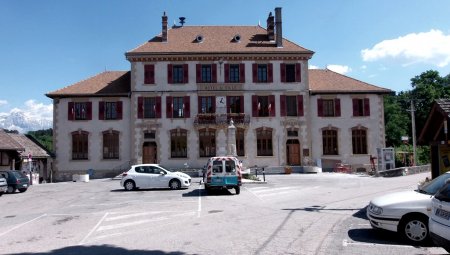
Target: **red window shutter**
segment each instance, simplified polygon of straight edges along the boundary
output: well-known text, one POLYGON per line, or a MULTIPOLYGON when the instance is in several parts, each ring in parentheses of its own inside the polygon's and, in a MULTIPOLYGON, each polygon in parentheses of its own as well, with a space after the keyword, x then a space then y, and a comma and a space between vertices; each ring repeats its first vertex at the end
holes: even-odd
POLYGON ((117 104, 117 119, 121 120, 123 117, 123 105, 122 101, 118 101, 117 104))
POLYGON ((257 83, 258 82, 257 77, 257 64, 255 63, 253 64, 252 65, 252 69, 253 83, 257 83))
POLYGON ((353 116, 360 116, 358 104, 359 99, 353 98, 352 100, 353 112, 353 116))
POLYGON ((87 102, 87 120, 92 120, 92 102, 87 102))
POLYGON ((274 64, 270 63, 268 65, 268 82, 271 83, 273 82, 273 65, 274 64))
POLYGON ((212 64, 212 83, 217 83, 217 64, 212 64))
POLYGON ((183 100, 184 108, 184 118, 190 118, 190 96, 184 96, 183 100))
POLYGON ((197 83, 201 83, 201 64, 196 64, 196 81, 197 83))
POLYGON ((155 83, 154 70, 154 65, 145 65, 144 68, 144 83, 147 84, 153 84, 155 83))
POLYGON ((323 100, 321 99, 317 99, 317 100, 318 116, 321 117, 323 117, 323 100))
POLYGON ((99 104, 99 120, 103 120, 105 119, 104 116, 104 111, 105 111, 104 109, 105 103, 104 101, 100 101, 99 104))
POLYGON ((168 64, 167 69, 167 73, 168 83, 171 84, 173 83, 173 66, 172 64, 168 64))
POLYGON ((241 83, 245 83, 245 64, 243 63, 242 62, 239 66, 239 73, 240 71, 239 77, 240 75, 239 79, 240 84, 241 83))
POLYGON ((280 66, 280 72, 281 82, 286 82, 286 65, 285 63, 281 63, 280 66))
POLYGON ((161 97, 156 97, 155 112, 156 118, 161 118, 161 97))
POLYGON ((287 107, 286 104, 286 96, 284 95, 280 95, 280 115, 282 116, 286 116, 287 107))
POLYGON ((189 77, 188 64, 184 64, 183 67, 183 77, 184 77, 183 79, 184 83, 188 83, 189 81, 189 77))
POLYGON ((304 116, 303 98, 303 95, 298 95, 297 98, 297 109, 298 107, 297 112, 298 116, 304 116))
POLYGON ((340 99, 338 98, 336 98, 335 101, 335 115, 336 117, 340 117, 341 115, 340 99))
POLYGON ((245 110, 244 107, 244 96, 240 96, 240 113, 245 113, 244 110, 245 110))
POLYGON ((252 95, 252 116, 254 117, 258 117, 258 96, 256 95, 252 95))
POLYGON ((68 120, 74 120, 74 102, 68 102, 68 120))
POLYGON ((168 118, 172 118, 172 111, 173 113, 172 104, 172 98, 171 96, 167 96, 166 99, 166 117, 168 118))
POLYGON ((370 103, 369 98, 365 98, 364 101, 364 116, 370 116, 370 103))
POLYGON ((274 95, 270 95, 269 98, 269 105, 270 113, 269 113, 271 117, 275 116, 276 107, 275 106, 275 97, 274 95))
POLYGON ((300 63, 296 63, 295 68, 295 81, 297 82, 301 82, 301 65, 300 63))
POLYGON ((137 108, 138 115, 138 119, 143 119, 144 114, 143 103, 143 97, 138 97, 138 110, 137 108))
POLYGON ((225 83, 229 83, 229 75, 230 77, 229 68, 229 64, 224 64, 224 81, 225 83))

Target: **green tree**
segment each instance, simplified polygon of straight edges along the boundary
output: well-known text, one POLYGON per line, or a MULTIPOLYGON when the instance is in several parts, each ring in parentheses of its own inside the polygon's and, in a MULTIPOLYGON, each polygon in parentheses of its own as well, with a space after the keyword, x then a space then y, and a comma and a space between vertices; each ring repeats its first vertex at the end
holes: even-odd
POLYGON ((32 131, 30 131, 26 134, 30 135, 38 141, 49 151, 53 151, 53 130, 50 128, 51 129, 32 131))

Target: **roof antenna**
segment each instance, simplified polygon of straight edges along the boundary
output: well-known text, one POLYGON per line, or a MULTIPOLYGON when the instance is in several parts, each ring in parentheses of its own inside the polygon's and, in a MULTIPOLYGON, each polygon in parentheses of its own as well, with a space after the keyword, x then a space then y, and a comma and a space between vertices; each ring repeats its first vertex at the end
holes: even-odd
POLYGON ((183 27, 185 23, 185 19, 187 18, 183 17, 179 17, 179 20, 181 21, 179 21, 182 27, 183 27))

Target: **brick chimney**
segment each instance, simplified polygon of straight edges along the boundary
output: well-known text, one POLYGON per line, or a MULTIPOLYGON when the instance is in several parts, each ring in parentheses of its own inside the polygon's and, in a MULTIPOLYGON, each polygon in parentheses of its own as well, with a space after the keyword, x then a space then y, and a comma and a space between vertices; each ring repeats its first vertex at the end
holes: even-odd
POLYGON ((274 29, 275 29, 274 24, 274 15, 273 17, 272 12, 270 12, 268 17, 267 20, 267 33, 268 39, 269 41, 273 41, 275 40, 274 29))
POLYGON ((275 20, 276 38, 276 45, 281 48, 283 47, 282 42, 283 37, 282 36, 282 20, 281 11, 281 7, 277 7, 276 9, 275 7, 275 20))
POLYGON ((168 17, 166 15, 165 11, 162 17, 162 42, 167 42, 168 36, 167 38, 168 25, 168 21, 167 23, 168 17))

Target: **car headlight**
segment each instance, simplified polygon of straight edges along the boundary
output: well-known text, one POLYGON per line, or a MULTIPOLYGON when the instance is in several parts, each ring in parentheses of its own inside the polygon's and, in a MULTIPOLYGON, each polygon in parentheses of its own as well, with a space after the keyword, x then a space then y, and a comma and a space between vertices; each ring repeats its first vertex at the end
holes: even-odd
POLYGON ((382 214, 383 210, 381 207, 376 206, 372 204, 371 205, 370 203, 368 208, 371 213, 378 215, 382 214))

